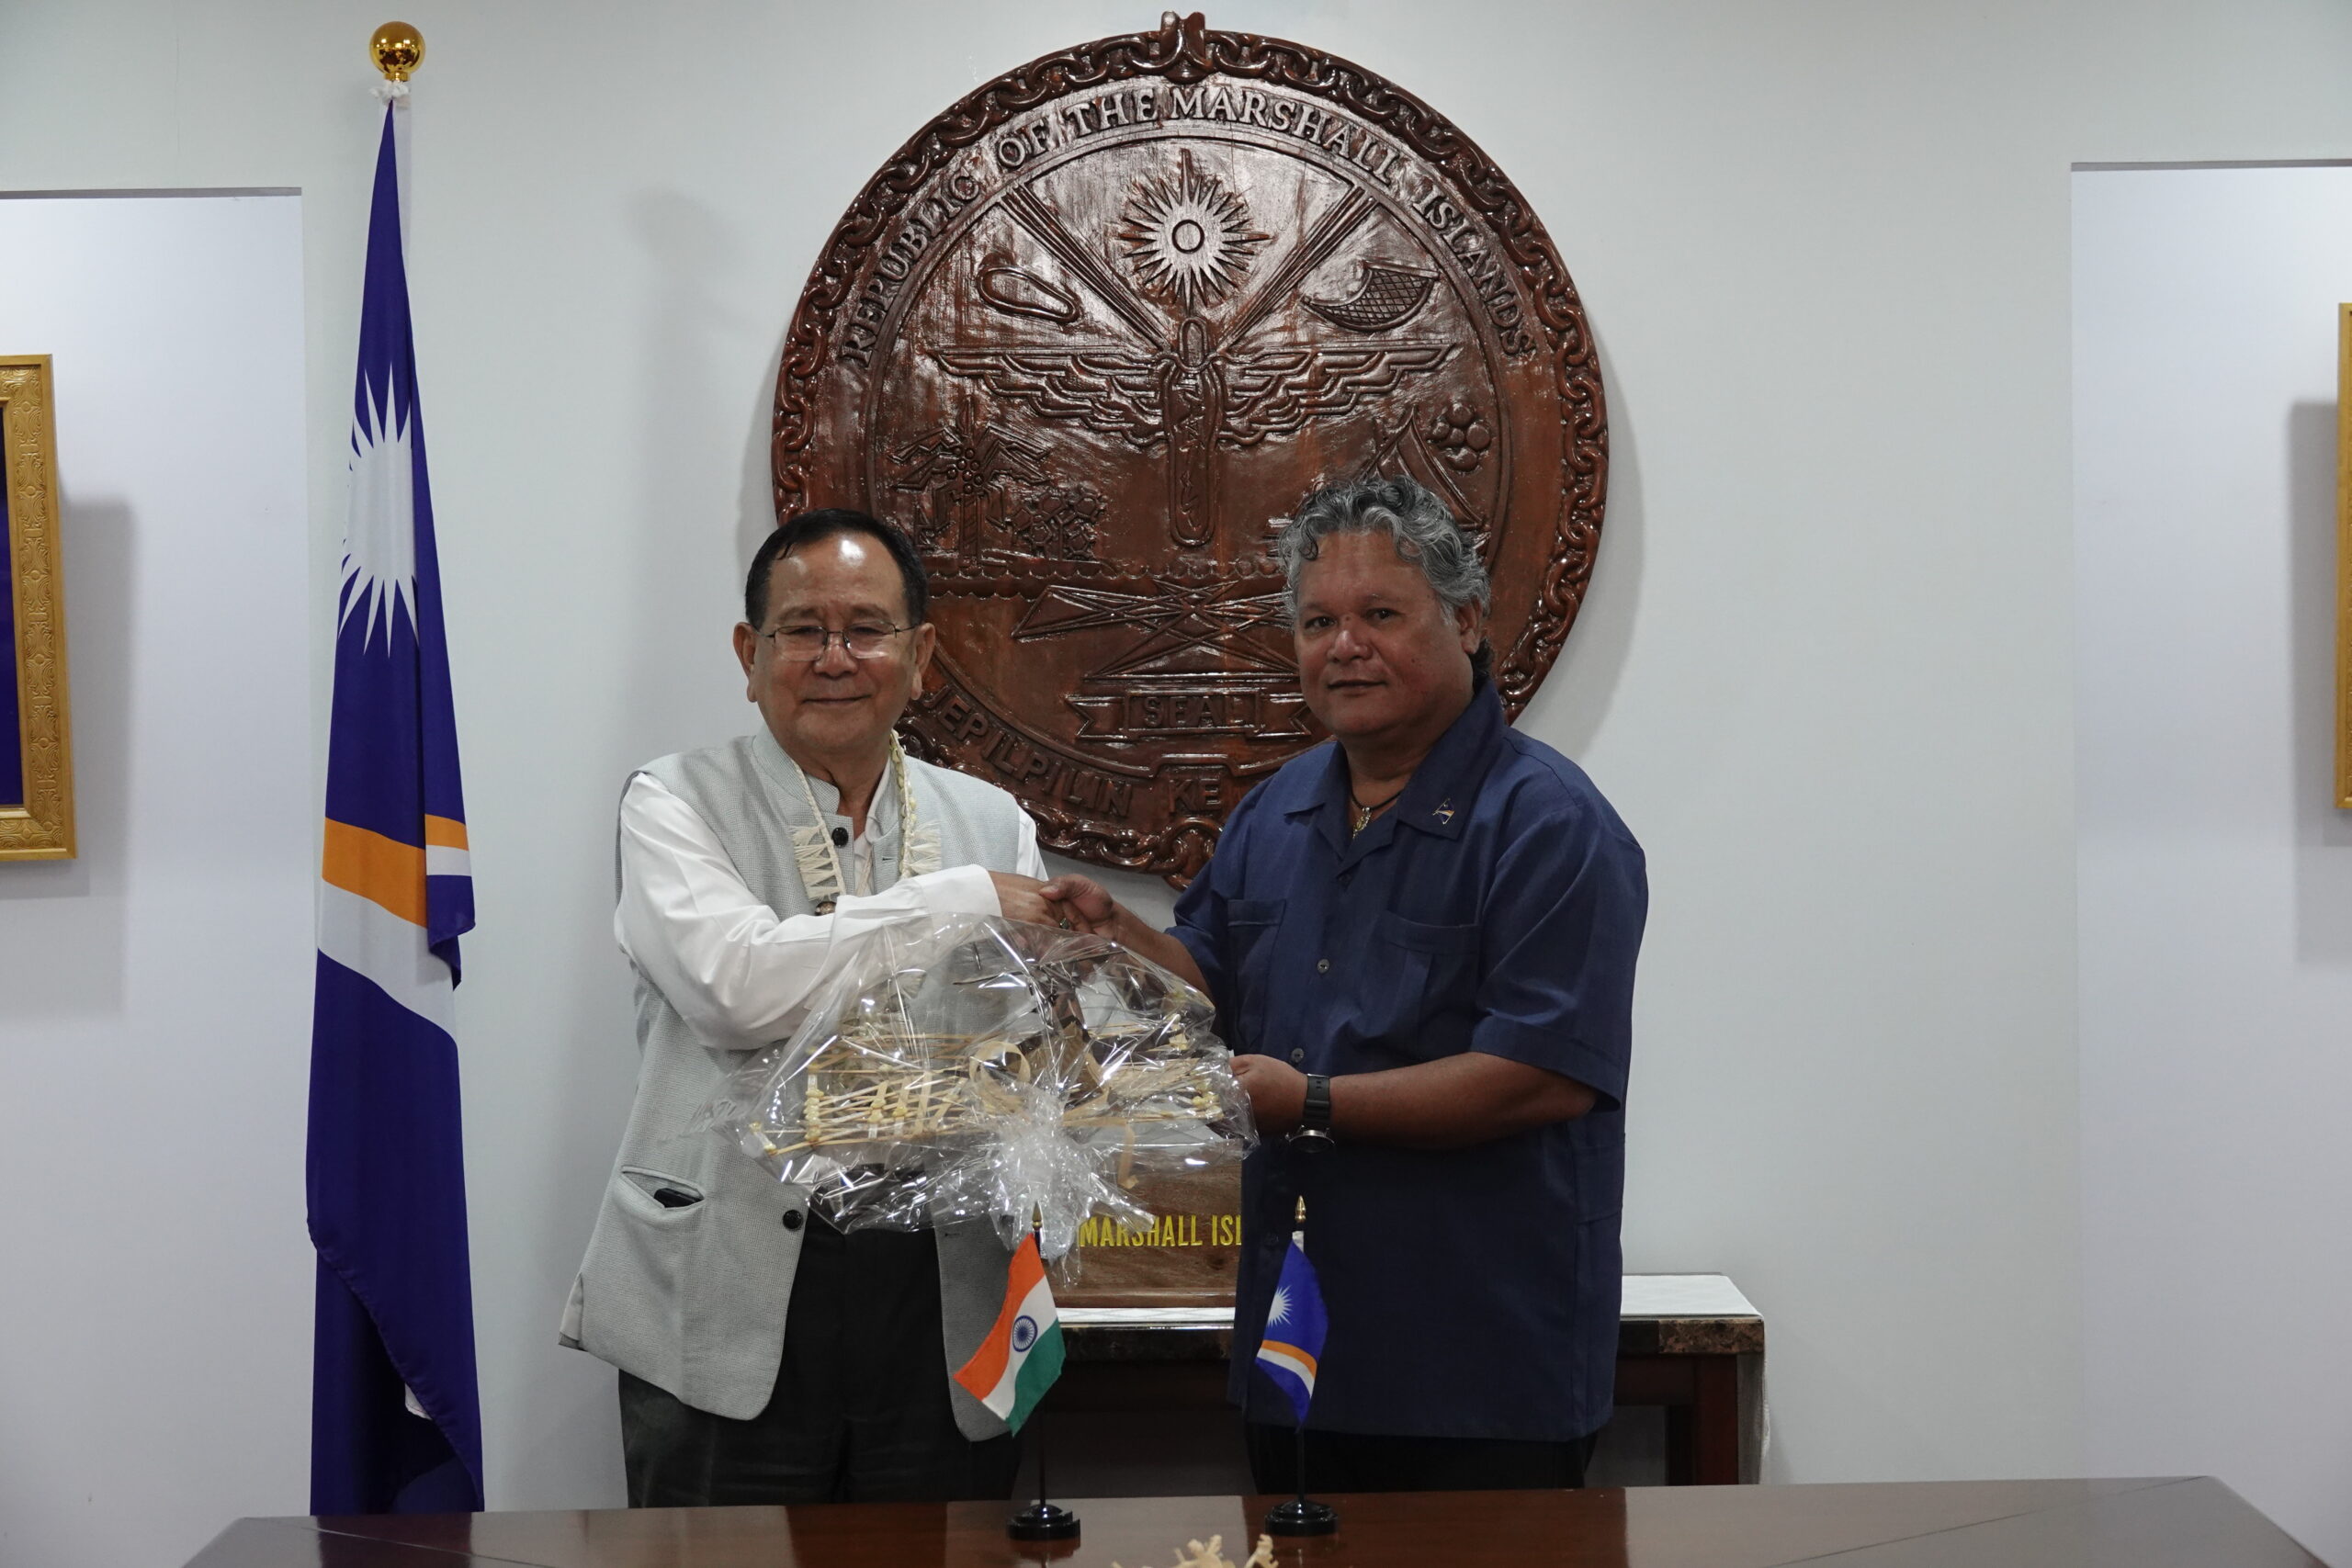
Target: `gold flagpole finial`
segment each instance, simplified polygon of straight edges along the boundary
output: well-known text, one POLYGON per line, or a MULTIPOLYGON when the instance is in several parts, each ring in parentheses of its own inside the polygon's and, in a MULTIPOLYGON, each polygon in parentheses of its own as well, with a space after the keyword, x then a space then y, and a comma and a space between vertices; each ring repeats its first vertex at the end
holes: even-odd
POLYGON ((372 35, 369 47, 372 60, 386 80, 394 83, 405 83, 421 62, 424 53, 424 43, 417 28, 404 22, 393 21, 381 25, 372 35))

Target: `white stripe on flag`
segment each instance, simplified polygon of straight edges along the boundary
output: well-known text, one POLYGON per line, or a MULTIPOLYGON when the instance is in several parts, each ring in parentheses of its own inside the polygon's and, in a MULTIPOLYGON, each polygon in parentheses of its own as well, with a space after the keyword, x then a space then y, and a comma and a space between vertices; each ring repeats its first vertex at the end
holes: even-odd
POLYGON ((1029 1317, 1036 1330, 1028 1346, 1011 1351, 999 1382, 980 1402, 1001 1419, 1007 1419, 1017 1403, 1019 1375, 1029 1356, 1057 1322, 1057 1315, 1048 1280, 1041 1277, 1023 1297, 1014 1318, 1029 1317))
POLYGON ((1294 1351, 1265 1345, 1258 1353, 1257 1359, 1272 1367, 1284 1371, 1299 1380, 1311 1393, 1315 1381, 1315 1367, 1294 1351))
POLYGON ((424 929, 393 914, 370 900, 322 882, 319 889, 318 950, 326 957, 370 980, 400 1005, 454 1035, 453 990, 447 964, 428 951, 424 929))
POLYGON ((469 849, 429 845, 425 848, 425 868, 427 876, 470 876, 469 849))

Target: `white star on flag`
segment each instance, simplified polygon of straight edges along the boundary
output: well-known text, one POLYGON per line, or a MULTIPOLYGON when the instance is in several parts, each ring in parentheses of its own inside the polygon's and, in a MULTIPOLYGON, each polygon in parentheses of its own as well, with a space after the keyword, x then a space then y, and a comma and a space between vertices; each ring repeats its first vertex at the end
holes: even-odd
POLYGON ((394 610, 406 615, 412 627, 416 625, 414 534, 409 521, 413 515, 414 472, 408 421, 395 418, 392 430, 385 430, 388 394, 367 399, 369 418, 366 425, 355 422, 353 433, 353 497, 342 564, 343 604, 339 627, 366 604, 363 646, 373 641, 379 619, 389 644, 394 610))

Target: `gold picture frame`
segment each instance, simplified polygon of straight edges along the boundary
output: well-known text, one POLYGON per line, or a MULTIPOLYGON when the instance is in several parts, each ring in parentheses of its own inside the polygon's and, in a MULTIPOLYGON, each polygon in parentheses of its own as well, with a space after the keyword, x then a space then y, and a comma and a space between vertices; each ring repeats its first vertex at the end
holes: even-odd
POLYGON ((2336 568, 2335 797, 2339 809, 2352 809, 2352 302, 2338 306, 2338 441, 2336 491, 2336 568))
POLYGON ((0 622, 0 862, 72 858, 75 854, 66 655, 51 365, 48 355, 0 355, 0 542, 6 546, 0 568, 0 609, 9 612, 0 622))

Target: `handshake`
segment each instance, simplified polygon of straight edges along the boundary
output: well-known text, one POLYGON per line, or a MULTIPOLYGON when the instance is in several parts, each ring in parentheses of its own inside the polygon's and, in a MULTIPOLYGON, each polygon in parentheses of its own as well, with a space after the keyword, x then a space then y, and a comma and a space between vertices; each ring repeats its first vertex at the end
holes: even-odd
POLYGON ((1206 983, 1195 959, 1181 940, 1157 930, 1117 903, 1099 883, 1081 875, 1065 875, 1045 882, 1017 874, 990 872, 1003 916, 1011 919, 1060 927, 1110 939, 1167 969, 1196 987, 1206 989, 1206 983))
MULTIPOLYGON (((1017 874, 991 872, 1002 915, 1008 919, 1083 931, 1115 941, 1204 992, 1210 987, 1195 958, 1182 940, 1157 930, 1117 903, 1097 882, 1081 875, 1066 875, 1044 882, 1017 874)), ((1256 1054, 1234 1056, 1232 1070, 1250 1100, 1261 1132, 1272 1135, 1295 1127, 1304 1111, 1307 1077, 1291 1064, 1256 1054)))
POLYGON ((1082 875, 1065 875, 1045 882, 1014 874, 990 872, 1003 917, 1011 919, 1086 931, 1116 940, 1124 937, 1123 921, 1133 920, 1099 884, 1082 875))

